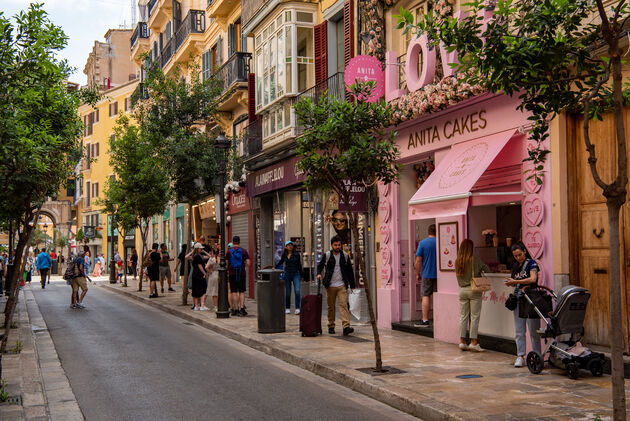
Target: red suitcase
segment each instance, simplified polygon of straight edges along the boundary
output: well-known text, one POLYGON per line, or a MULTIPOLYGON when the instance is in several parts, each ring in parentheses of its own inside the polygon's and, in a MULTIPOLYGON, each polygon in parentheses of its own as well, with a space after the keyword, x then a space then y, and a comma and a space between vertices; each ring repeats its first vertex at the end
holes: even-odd
POLYGON ((313 294, 304 296, 301 298, 300 313, 300 331, 302 332, 302 336, 316 336, 322 333, 321 319, 322 313, 322 296, 320 292, 319 294, 313 294))

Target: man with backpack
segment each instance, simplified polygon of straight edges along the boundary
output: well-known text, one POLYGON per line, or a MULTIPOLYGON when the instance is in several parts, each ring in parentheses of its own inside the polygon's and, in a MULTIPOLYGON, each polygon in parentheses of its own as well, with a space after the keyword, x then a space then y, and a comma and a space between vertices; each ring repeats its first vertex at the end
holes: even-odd
POLYGON ((249 257, 247 251, 240 247, 240 236, 234 236, 232 241, 233 247, 226 254, 226 258, 228 269, 229 283, 232 299, 232 305, 239 307, 230 309, 232 316, 246 316, 245 303, 245 294, 247 277, 246 276, 246 268, 249 264, 249 257))
POLYGON ((317 279, 322 282, 326 290, 328 310, 328 330, 329 334, 335 334, 335 318, 336 314, 335 307, 337 300, 343 329, 343 335, 347 336, 355 331, 350 325, 350 314, 348 308, 348 288, 355 289, 355 279, 353 270, 349 255, 342 250, 342 238, 336 235, 331 240, 331 251, 327 252, 317 266, 317 279), (324 276, 321 275, 325 268, 324 276))
POLYGON ((70 308, 83 309, 85 308, 83 301, 88 290, 87 285, 86 269, 85 256, 85 252, 80 252, 79 256, 70 263, 69 265, 73 270, 68 269, 64 278, 71 276, 68 272, 73 272, 73 276, 71 280, 72 289, 71 304, 70 308), (78 293, 79 287, 81 291, 80 297, 78 293))

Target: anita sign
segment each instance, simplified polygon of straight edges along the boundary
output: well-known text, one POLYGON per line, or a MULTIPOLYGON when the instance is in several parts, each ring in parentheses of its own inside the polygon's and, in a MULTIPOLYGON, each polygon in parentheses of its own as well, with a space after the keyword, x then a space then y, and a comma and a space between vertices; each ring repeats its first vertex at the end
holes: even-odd
POLYGON ((360 55, 351 59, 344 71, 344 82, 347 87, 352 86, 357 81, 365 82, 370 81, 374 82, 375 86, 371 96, 366 100, 369 102, 375 102, 383 96, 385 89, 384 78, 385 78, 380 61, 372 56, 360 55))
MULTIPOLYGON (((407 49, 405 60, 405 74, 408 91, 413 92, 429 84, 433 83, 435 77, 437 62, 436 49, 430 46, 427 34, 413 38, 407 49), (419 73, 418 68, 420 61, 420 53, 422 53, 422 67, 419 73)), ((389 51, 386 54, 385 85, 385 97, 388 102, 408 93, 403 89, 399 89, 398 86, 397 52, 389 51)), ((449 64, 458 64, 458 55, 457 51, 447 52, 445 45, 440 43, 440 53, 442 60, 442 66, 444 77, 450 76, 454 76, 454 68, 449 64)), ((480 32, 483 33, 489 21, 492 17, 492 11, 484 11, 480 18, 482 18, 480 32)), ((466 16, 461 10, 453 15, 460 21, 466 16)))

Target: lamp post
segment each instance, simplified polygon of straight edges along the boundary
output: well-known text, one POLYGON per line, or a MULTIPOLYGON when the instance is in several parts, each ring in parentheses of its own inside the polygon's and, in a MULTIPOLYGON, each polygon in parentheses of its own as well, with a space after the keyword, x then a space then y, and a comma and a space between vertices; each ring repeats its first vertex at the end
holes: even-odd
POLYGON ((217 318, 230 318, 228 299, 227 284, 227 270, 225 256, 225 210, 223 192, 225 184, 226 170, 227 161, 226 157, 227 149, 231 146, 231 142, 226 137, 222 131, 215 140, 214 146, 218 153, 218 162, 220 178, 220 188, 219 195, 221 199, 219 202, 220 226, 220 261, 219 274, 218 297, 218 309, 216 313, 217 318))

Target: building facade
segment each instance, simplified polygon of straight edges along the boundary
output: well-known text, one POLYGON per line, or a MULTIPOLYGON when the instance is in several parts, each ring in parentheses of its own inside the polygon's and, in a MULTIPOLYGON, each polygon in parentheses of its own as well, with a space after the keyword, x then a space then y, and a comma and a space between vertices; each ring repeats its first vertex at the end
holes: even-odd
POLYGON ((105 35, 105 42, 95 41, 92 50, 89 55, 83 71, 87 78, 87 83, 88 87, 95 87, 101 90, 107 90, 119 86, 137 78, 139 69, 135 62, 129 57, 127 46, 133 30, 127 29, 109 29, 105 35))

